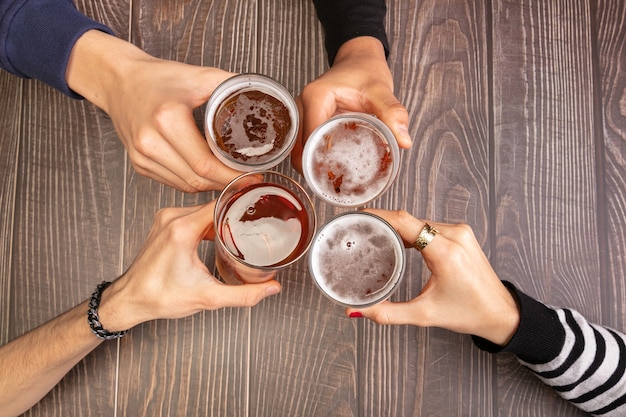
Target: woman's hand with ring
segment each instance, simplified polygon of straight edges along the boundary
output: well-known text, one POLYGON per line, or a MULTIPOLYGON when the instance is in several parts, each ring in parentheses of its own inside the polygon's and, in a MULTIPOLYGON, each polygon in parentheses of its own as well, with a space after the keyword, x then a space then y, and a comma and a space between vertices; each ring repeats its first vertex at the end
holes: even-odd
POLYGON ((427 223, 414 217, 406 211, 367 210, 384 218, 399 232, 408 247, 412 247, 425 232, 429 238, 427 245, 423 246, 421 253, 431 274, 430 278, 417 297, 407 302, 394 303, 387 301, 363 310, 348 309, 347 314, 352 317, 362 316, 381 324, 411 324, 423 327, 438 327, 461 333, 477 335, 500 345, 505 345, 512 338, 519 324, 519 313, 516 301, 497 276, 469 226, 464 224, 449 224, 429 222, 428 226, 435 229, 424 228, 427 223))

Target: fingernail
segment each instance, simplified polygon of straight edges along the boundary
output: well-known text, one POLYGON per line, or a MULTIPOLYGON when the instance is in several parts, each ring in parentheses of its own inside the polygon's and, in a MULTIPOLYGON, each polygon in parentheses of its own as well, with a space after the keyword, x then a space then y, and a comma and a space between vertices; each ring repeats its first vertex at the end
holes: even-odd
POLYGON ((266 288, 266 294, 269 296, 275 295, 279 293, 280 292, 280 288, 277 286, 273 285, 266 288))
POLYGON ((408 143, 411 144, 412 142, 408 128, 408 126, 403 124, 398 126, 398 130, 399 132, 408 143))
POLYGON ((363 317, 362 313, 358 312, 351 312, 349 315, 350 318, 361 318, 363 317))

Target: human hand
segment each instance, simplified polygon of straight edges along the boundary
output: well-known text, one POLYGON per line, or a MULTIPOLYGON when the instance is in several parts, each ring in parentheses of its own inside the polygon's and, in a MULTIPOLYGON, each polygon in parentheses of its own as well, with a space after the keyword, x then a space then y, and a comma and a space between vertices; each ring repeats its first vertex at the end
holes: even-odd
POLYGON ((126 273, 112 284, 103 294, 99 310, 100 321, 108 331, 119 331, 133 327, 142 322, 162 318, 173 319, 185 317, 204 310, 213 310, 225 307, 236 307, 253 306, 266 297, 280 292, 281 286, 277 281, 273 280, 258 284, 230 285, 223 284, 214 277, 198 256, 198 246, 202 240, 214 235, 213 228, 214 202, 200 206, 163 209, 157 213, 153 226, 143 248, 126 273))
POLYGON ((240 173, 222 164, 211 152, 193 117, 193 110, 206 102, 213 91, 219 84, 234 74, 215 68, 195 66, 152 57, 128 42, 98 31, 92 30, 84 34, 77 42, 72 51, 66 76, 69 87, 109 114, 137 173, 186 192, 194 192, 221 189, 240 173))
MULTIPOLYGON (((439 231, 434 238, 421 252, 428 268, 431 272, 431 277, 418 296, 409 302, 394 303, 387 301, 362 310, 346 309, 347 314, 352 317, 365 317, 381 324, 410 324, 426 327, 441 327, 452 331, 480 336, 496 344, 505 345, 512 338, 519 324, 519 311, 515 300, 497 276, 468 225, 456 225, 428 222, 439 231)), ((397 229, 404 241, 411 245, 417 238, 425 223, 404 211, 367 210, 384 218, 397 229)))
POLYGON ((337 53, 332 67, 318 78, 307 85, 297 99, 303 117, 300 137, 292 152, 292 165, 302 173, 301 160, 305 141, 317 127, 338 112, 353 111, 374 114, 391 129, 401 148, 409 148, 412 143, 408 130, 408 113, 404 106, 398 101, 393 92, 393 78, 387 63, 383 46, 376 38, 364 36, 352 39, 343 44, 337 53))

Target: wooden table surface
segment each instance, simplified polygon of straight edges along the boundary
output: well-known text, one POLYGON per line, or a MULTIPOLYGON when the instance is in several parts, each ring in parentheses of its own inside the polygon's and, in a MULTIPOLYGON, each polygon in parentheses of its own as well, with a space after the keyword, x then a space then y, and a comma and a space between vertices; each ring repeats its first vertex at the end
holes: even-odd
MULTIPOLYGON (((404 152, 398 182, 372 206, 407 210, 421 218, 470 224, 501 278, 516 282, 523 291, 553 305, 574 307, 592 320, 624 331, 626 327, 626 6, 623 0, 478 1, 462 0, 388 0, 387 28, 391 44, 390 62, 397 95, 409 110, 414 147, 404 152)), ((152 322, 135 328, 122 340, 104 343, 71 371, 27 416, 298 416, 571 416, 584 415, 543 385, 510 355, 491 356, 474 347, 469 337, 438 329, 378 325, 362 320, 351 320, 315 288, 302 261, 279 276, 284 291, 253 308, 201 313, 186 319, 152 322)), ((86 299, 98 282, 120 276, 140 249, 158 208, 194 204, 215 199, 216 193, 186 195, 135 174, 108 116, 87 102, 72 100, 38 82, 25 80, 0 72, 0 202, 0 343, 5 343, 86 299)), ((78 0, 78 8, 155 56, 242 72, 260 72, 280 80, 295 94, 327 68, 322 31, 310 1, 188 0, 78 0)), ((429 274, 415 250, 409 252, 406 280, 392 299, 405 301, 417 295, 429 274)), ((322 223, 337 211, 318 201, 318 214, 322 223)), ((200 254, 213 269, 213 245, 207 242, 200 254)), ((298 177, 287 161, 277 169, 298 177)))

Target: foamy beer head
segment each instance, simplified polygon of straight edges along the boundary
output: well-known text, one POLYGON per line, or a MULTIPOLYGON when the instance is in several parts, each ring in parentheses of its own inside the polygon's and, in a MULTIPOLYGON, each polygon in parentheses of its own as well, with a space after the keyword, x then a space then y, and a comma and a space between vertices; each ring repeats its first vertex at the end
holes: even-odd
POLYGON ((396 140, 389 128, 376 117, 361 113, 344 113, 333 117, 317 128, 307 140, 303 151, 302 160, 303 174, 309 186, 316 195, 328 203, 338 206, 349 207, 362 206, 378 197, 387 190, 396 178, 400 164, 400 154, 396 140))
POLYGON ((364 212, 346 212, 335 217, 325 224, 316 234, 308 255, 310 273, 319 289, 332 300, 346 307, 363 308, 387 299, 395 291, 403 276, 405 265, 405 256, 404 245, 401 238, 392 226, 379 216, 364 212))
POLYGON ((284 86, 270 78, 259 74, 242 74, 229 78, 217 87, 207 102, 205 114, 205 134, 211 150, 219 160, 229 167, 244 172, 265 170, 277 165, 289 155, 295 143, 299 122, 297 106, 292 96, 284 86))

